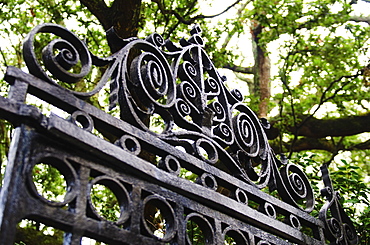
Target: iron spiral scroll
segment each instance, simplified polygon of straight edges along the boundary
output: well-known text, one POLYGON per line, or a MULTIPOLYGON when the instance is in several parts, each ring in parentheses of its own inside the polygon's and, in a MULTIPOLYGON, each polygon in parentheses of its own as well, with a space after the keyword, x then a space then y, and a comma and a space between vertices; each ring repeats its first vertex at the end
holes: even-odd
POLYGON ((324 222, 325 228, 325 237, 333 244, 358 244, 359 239, 355 229, 351 220, 347 215, 344 210, 340 203, 340 195, 338 191, 334 191, 327 166, 327 165, 321 166, 322 177, 325 187, 321 191, 321 195, 325 197, 327 201, 321 209, 319 214, 319 218, 324 222))
POLYGON ((71 32, 60 26, 52 24, 44 24, 35 28, 24 41, 24 58, 31 74, 61 87, 57 80, 69 84, 78 82, 89 74, 93 66, 108 66, 97 85, 89 92, 72 92, 80 98, 88 98, 101 91, 106 84, 110 83, 110 110, 119 105, 121 119, 145 131, 152 132, 149 126, 150 118, 161 118, 164 124, 162 133, 153 133, 166 142, 191 154, 206 162, 219 168, 259 189, 267 187, 271 190, 277 190, 281 198, 286 202, 308 212, 312 212, 314 205, 313 191, 306 176, 298 166, 277 159, 267 140, 265 129, 268 125, 262 123, 251 109, 243 103, 243 96, 238 89, 229 91, 224 84, 225 78, 219 74, 203 47, 204 43, 199 26, 193 28, 189 39, 182 39, 179 46, 155 33, 143 40, 135 38, 119 40, 124 46, 121 50, 107 58, 99 58, 90 53, 85 44, 71 32), (51 33, 58 37, 49 43, 43 50, 41 55, 37 55, 34 46, 35 38, 38 33, 51 33))

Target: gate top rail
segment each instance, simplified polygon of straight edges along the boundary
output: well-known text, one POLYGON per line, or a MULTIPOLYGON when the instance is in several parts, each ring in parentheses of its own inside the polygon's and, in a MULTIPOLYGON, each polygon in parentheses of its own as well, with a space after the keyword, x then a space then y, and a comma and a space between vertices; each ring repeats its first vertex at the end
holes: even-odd
MULTIPOLYGON (((352 223, 339 204, 337 192, 333 190, 327 168, 323 165, 322 170, 325 187, 321 192, 328 199, 317 220, 309 214, 314 208, 314 193, 309 181, 300 167, 276 156, 268 143, 265 131, 269 126, 268 121, 258 119, 254 112, 243 102, 243 95, 236 89, 230 91, 224 84, 226 78, 220 75, 205 51, 200 27, 196 25, 191 31, 188 39, 181 39, 179 46, 155 33, 143 40, 137 38, 119 39, 111 28, 107 36, 124 47, 108 58, 99 58, 90 53, 85 44, 64 27, 52 24, 43 24, 33 29, 24 41, 23 55, 30 74, 9 66, 5 78, 11 85, 8 98, 0 97, 1 116, 16 125, 26 124, 34 127, 40 132, 50 137, 58 137, 93 155, 113 160, 106 165, 120 172, 127 169, 131 173, 190 199, 253 225, 257 228, 299 244, 323 244, 327 240, 336 244, 356 244, 358 239, 352 223), (34 107, 25 104, 27 92, 70 114, 66 120, 54 115, 45 116, 34 107), (109 86, 110 92, 107 113, 84 101, 103 92, 109 86), (52 40, 41 50, 34 43, 39 42, 38 35, 44 35, 52 40), (193 184, 180 176, 182 171, 195 174, 197 178, 193 184), (91 89, 87 92, 77 91, 81 83, 91 89), (97 77, 96 66, 102 72, 96 82, 87 82, 97 77), (110 115, 108 111, 119 111, 119 118, 110 115), (82 128, 71 127, 71 123, 80 124, 82 128), (150 124, 157 121, 158 127, 153 129, 150 124), (309 229, 309 234, 301 231, 309 229), (271 194, 265 193, 267 187, 271 194)), ((0 198, 5 198, 5 192, 3 187, 0 198)))

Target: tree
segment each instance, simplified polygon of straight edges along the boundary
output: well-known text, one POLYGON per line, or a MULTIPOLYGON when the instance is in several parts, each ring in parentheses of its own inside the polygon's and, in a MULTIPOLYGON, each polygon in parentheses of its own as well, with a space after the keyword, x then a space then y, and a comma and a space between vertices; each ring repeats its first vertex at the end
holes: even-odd
MULTIPOLYGON (((107 42, 104 32, 114 29, 116 34, 121 38, 136 36, 144 37, 155 30, 165 38, 177 39, 194 23, 208 23, 202 27, 206 41, 206 48, 216 66, 235 72, 237 78, 229 77, 232 81, 242 80, 248 89, 245 95, 250 106, 259 116, 269 118, 271 128, 267 131, 272 146, 277 153, 286 153, 290 159, 300 159, 303 155, 316 157, 304 157, 310 165, 326 163, 335 168, 345 165, 342 161, 337 161, 338 155, 362 168, 359 178, 363 179, 370 174, 370 168, 367 164, 370 146, 369 101, 370 85, 369 81, 370 69, 368 62, 369 16, 360 15, 355 9, 359 6, 366 6, 365 1, 329 0, 292 1, 276 0, 237 0, 225 6, 223 10, 207 15, 203 14, 198 1, 194 0, 158 1, 128 0, 124 1, 82 0, 78 1, 58 0, 25 1, 21 0, 0 0, 2 27, 1 38, 10 42, 9 47, 0 47, 0 70, 3 74, 7 65, 23 66, 21 54, 21 43, 26 34, 37 24, 48 22, 71 26, 87 43, 91 51, 101 57, 120 50, 122 42, 107 42), (213 26, 207 21, 221 18, 222 23, 213 26), (223 17, 223 13, 233 13, 228 17, 223 17), (250 43, 251 50, 244 49, 250 43), (253 61, 247 60, 250 53, 253 61)), ((3 160, 10 141, 9 126, 4 122, 0 122, 1 143, 0 156, 3 160)), ((5 83, 1 88, 1 93, 6 91, 5 83)), ((99 101, 90 101, 99 107, 99 101)))

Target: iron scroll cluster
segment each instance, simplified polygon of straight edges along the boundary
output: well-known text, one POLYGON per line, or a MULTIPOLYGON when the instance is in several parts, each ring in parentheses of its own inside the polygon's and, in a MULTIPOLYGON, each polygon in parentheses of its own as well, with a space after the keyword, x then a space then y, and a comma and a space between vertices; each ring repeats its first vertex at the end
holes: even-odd
POLYGON ((243 96, 239 90, 228 90, 224 84, 225 78, 219 74, 204 49, 204 44, 199 26, 192 28, 190 38, 181 40, 178 46, 155 33, 143 40, 137 38, 119 39, 111 29, 110 37, 124 47, 108 58, 99 58, 90 53, 85 44, 65 28, 52 24, 43 24, 32 30, 24 42, 23 55, 30 74, 13 67, 8 68, 6 79, 11 85, 8 98, 0 97, 0 115, 14 124, 16 131, 9 157, 4 184, 1 190, 0 216, 1 244, 9 244, 14 238, 16 224, 23 219, 32 219, 65 231, 65 244, 79 244, 83 236, 113 244, 193 244, 194 237, 188 234, 189 224, 196 224, 202 232, 204 244, 224 244, 226 238, 230 238, 237 244, 325 244, 327 240, 335 244, 357 244, 357 235, 350 220, 335 200, 327 171, 323 168, 323 179, 327 187, 323 193, 329 199, 318 219, 308 214, 314 209, 314 193, 304 172, 296 165, 278 159, 269 145, 265 133, 268 123, 259 120, 250 108, 243 103, 243 96), (67 193, 62 201, 51 201, 41 196, 32 179, 32 169, 41 162, 49 164, 60 171, 67 183, 67 193), (119 202, 120 210, 118 217, 114 222, 104 219, 93 205, 90 194, 94 184, 101 184, 112 190, 119 202), (64 119, 55 115, 45 116, 36 107, 25 104, 27 94, 32 94, 70 115, 64 119), (110 92, 106 113, 85 101, 105 90, 109 86, 110 92), (91 84, 89 92, 76 91, 77 84, 94 76, 95 66, 104 70, 97 83, 91 84), (147 219, 160 211, 165 223, 159 235, 147 219), (49 32, 54 38, 40 51, 34 47, 38 36, 49 32), (160 131, 149 126, 152 121, 159 121, 160 131), (196 177, 194 183, 183 177, 189 173, 196 177), (107 110, 119 110, 119 117, 112 116, 107 110))

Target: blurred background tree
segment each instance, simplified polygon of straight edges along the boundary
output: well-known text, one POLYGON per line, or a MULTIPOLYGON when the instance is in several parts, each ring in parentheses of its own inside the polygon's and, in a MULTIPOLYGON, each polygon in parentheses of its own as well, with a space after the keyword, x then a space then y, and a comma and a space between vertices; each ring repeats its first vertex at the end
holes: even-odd
MULTIPOLYGON (((285 153, 288 158, 304 167, 313 181, 314 188, 318 190, 318 167, 324 163, 330 166, 336 188, 341 189, 344 204, 356 224, 360 234, 362 244, 368 244, 369 236, 366 231, 370 224, 368 217, 369 210, 370 136, 370 88, 369 41, 370 5, 369 1, 353 0, 239 0, 232 2, 212 0, 204 1, 188 0, 69 0, 0 0, 0 23, 1 28, 0 37, 2 41, 0 48, 0 77, 4 76, 7 66, 25 67, 21 53, 22 41, 30 30, 38 24, 49 22, 65 26, 85 40, 91 52, 100 57, 105 57, 121 48, 117 43, 109 43, 104 32, 113 26, 121 38, 136 36, 142 38, 153 32, 175 41, 187 34, 193 24, 201 24, 207 50, 214 63, 228 79, 226 83, 230 88, 238 86, 244 93, 246 103, 262 118, 267 118, 272 126, 267 132, 271 145, 276 153, 285 153)), ((11 136, 11 126, 4 121, 0 121, 0 157, 5 164, 11 136)), ((3 96, 9 87, 4 81, 0 80, 0 92, 3 96)), ((98 99, 92 99, 91 103, 102 108, 98 99)), ((80 90, 87 89, 85 85, 80 90)))

